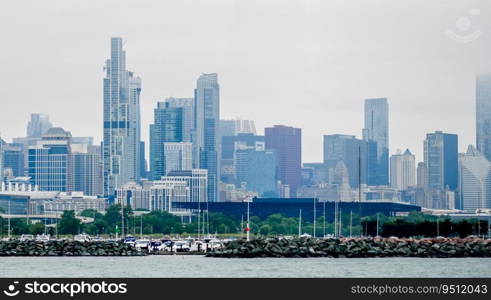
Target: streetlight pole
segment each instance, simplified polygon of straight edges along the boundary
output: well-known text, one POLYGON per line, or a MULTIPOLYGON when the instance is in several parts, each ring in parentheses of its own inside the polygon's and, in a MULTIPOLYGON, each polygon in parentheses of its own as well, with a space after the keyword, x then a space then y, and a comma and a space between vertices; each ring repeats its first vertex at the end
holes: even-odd
MULTIPOLYGON (((313 237, 316 238, 316 202, 317 198, 315 198, 314 199, 314 214, 313 229, 313 237)), ((315 196, 317 197, 317 195, 315 196)))
POLYGON ((10 240, 11 236, 11 201, 9 197, 8 206, 8 215, 9 213, 8 220, 8 237, 10 240))
POLYGON ((247 241, 250 241, 250 201, 248 198, 247 203, 247 218, 246 233, 246 237, 247 241))
POLYGON ((349 235, 351 239, 352 237, 352 211, 350 211, 350 227, 349 231, 350 233, 349 235))
POLYGON ((299 212, 299 216, 298 231, 298 237, 300 237, 302 233, 301 234, 302 228, 301 229, 302 217, 302 211, 300 208, 299 212))
POLYGON ((326 212, 325 208, 326 202, 325 200, 323 203, 323 218, 324 216, 323 225, 323 238, 327 237, 326 236, 326 212))
POLYGON ((121 231, 121 236, 124 240, 124 208, 123 201, 121 201, 121 224, 122 222, 121 231))

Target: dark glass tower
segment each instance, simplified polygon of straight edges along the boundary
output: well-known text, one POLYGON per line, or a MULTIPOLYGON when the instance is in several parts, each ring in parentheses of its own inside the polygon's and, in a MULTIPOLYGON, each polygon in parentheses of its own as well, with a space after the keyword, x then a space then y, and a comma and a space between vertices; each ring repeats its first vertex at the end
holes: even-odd
POLYGON ((388 185, 389 181, 389 144, 388 105, 387 98, 377 98, 375 99, 366 99, 364 108, 365 112, 365 127, 363 130, 363 139, 371 143, 376 143, 376 146, 370 145, 369 149, 368 174, 368 185, 388 185))
POLYGON ((183 107, 169 107, 169 104, 165 102, 159 102, 156 109, 154 111, 154 124, 150 124, 150 160, 151 178, 154 180, 159 180, 162 176, 166 176, 165 171, 164 142, 183 142, 183 107))
POLYGON ((295 197, 297 189, 301 186, 301 160, 302 148, 301 129, 297 128, 280 125, 276 125, 271 128, 265 128, 265 132, 266 150, 274 150, 277 156, 278 170, 277 175, 279 180, 284 184, 289 185, 291 197, 295 197))

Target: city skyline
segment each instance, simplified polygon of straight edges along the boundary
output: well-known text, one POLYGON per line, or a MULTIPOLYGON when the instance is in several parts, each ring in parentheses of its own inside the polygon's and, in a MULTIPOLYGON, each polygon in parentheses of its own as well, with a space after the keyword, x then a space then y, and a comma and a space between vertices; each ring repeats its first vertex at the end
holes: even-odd
MULTIPOLYGON (((201 20, 222 14, 225 18, 204 24, 198 35, 189 31, 192 22, 180 21, 171 18, 167 24, 157 20, 150 32, 138 37, 143 28, 133 28, 124 24, 123 19, 116 18, 102 31, 94 32, 92 27, 83 28, 77 40, 69 36, 62 45, 55 41, 39 48, 37 53, 46 59, 33 61, 21 48, 22 42, 7 32, 5 38, 12 42, 5 48, 1 59, 7 70, 1 77, 5 85, 0 91, 6 101, 0 115, 1 136, 6 140, 23 135, 30 112, 49 113, 52 122, 80 136, 92 136, 101 141, 102 110, 99 104, 102 99, 101 64, 108 52, 107 38, 120 35, 127 41, 128 65, 143 78, 142 101, 142 137, 149 146, 148 129, 156 103, 168 97, 191 97, 196 78, 203 72, 216 72, 220 75, 222 120, 236 117, 255 120, 259 135, 267 127, 279 124, 301 128, 303 133, 303 162, 322 162, 322 136, 332 134, 361 135, 360 130, 363 126, 363 102, 365 98, 386 97, 389 103, 390 155, 407 148, 416 155, 416 161, 423 161, 423 140, 426 133, 438 130, 459 135, 459 152, 464 152, 468 144, 475 144, 475 75, 491 70, 487 56, 490 40, 483 29, 490 27, 486 20, 490 4, 477 0, 475 6, 452 4, 442 8, 435 4, 418 2, 407 9, 398 4, 366 7, 366 16, 358 15, 351 1, 342 7, 310 0, 305 4, 291 2, 276 13, 271 3, 264 6, 264 13, 257 15, 260 6, 256 3, 245 4, 240 1, 227 5, 219 1, 221 10, 213 11, 213 5, 192 9, 188 2, 172 7, 150 2, 136 9, 135 24, 149 24, 142 20, 140 14, 154 9, 169 8, 167 13, 187 10, 201 20), (478 40, 465 44, 449 39, 444 33, 445 29, 452 28, 459 17, 466 16, 470 8, 479 8, 482 15, 473 23, 485 33, 478 40), (38 71, 22 73, 32 89, 11 89, 19 84, 18 71, 26 67, 29 62, 32 70, 54 71, 40 80, 38 71), (204 48, 185 47, 193 38, 210 39, 215 42, 204 48), (162 42, 174 37, 164 25, 173 27, 177 24, 182 28, 174 46, 162 42), (268 18, 285 26, 292 36, 286 35, 280 27, 258 28, 268 18), (434 15, 421 17, 421 25, 412 22, 422 5, 434 15), (333 37, 351 37, 346 47, 339 42, 327 45, 333 37), (386 44, 384 35, 397 39, 408 38, 396 46, 386 44), (299 37, 304 46, 283 47, 293 37, 299 37), (351 48, 362 41, 367 51, 359 53, 351 48), (272 107, 282 104, 282 114, 271 115, 272 107), (278 42, 257 45, 272 34, 278 42), (384 22, 372 19, 391 10, 384 22), (81 41, 96 47, 74 49, 81 41), (366 30, 358 27, 367 17, 371 17, 366 30), (5 58, 22 57, 14 66, 5 58), (371 61, 375 55, 378 63, 383 62, 381 71, 371 61), (64 71, 63 77, 71 77, 70 83, 60 77, 57 67, 64 71), (289 57, 298 60, 279 68, 289 57), (333 22, 325 21, 331 14, 339 15, 333 22), (296 18, 306 19, 302 24, 293 23, 296 18), (29 107, 22 115, 18 106, 29 107), (371 40, 362 36, 369 32, 373 34, 371 40), (238 41, 244 38, 252 44, 246 45, 238 41), (198 16, 196 9, 203 9, 204 16, 198 16), (273 57, 281 47, 284 54, 273 57), (406 130, 409 123, 414 127, 411 131, 406 130), (249 87, 245 90, 240 88, 244 83, 249 87), (349 63, 354 53, 358 57, 349 63), (343 50, 349 50, 347 55, 342 55, 343 50), (407 17, 400 18, 403 10, 407 17), (419 35, 423 31, 428 37, 419 35), (393 26, 393 30, 383 29, 393 26), (280 85, 289 89, 279 89, 280 85)), ((104 2, 91 13, 96 19, 110 7, 104 2)), ((50 34, 64 32, 49 23, 43 24, 50 34)), ((40 19, 27 20, 29 13, 20 13, 20 20, 32 25, 40 19)), ((34 42, 38 40, 21 25, 19 30, 34 42)), ((19 23, 6 15, 3 22, 19 23)), ((81 9, 92 9, 91 4, 83 4, 81 9)), ((66 15, 77 18, 69 9, 66 15)))

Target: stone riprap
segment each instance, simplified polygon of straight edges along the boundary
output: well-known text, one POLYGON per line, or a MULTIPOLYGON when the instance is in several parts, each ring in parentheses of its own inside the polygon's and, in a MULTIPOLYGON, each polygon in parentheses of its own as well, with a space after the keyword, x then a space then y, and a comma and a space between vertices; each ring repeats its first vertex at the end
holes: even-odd
POLYGON ((491 240, 473 238, 461 239, 415 239, 381 238, 324 239, 302 238, 296 239, 275 238, 271 239, 255 239, 250 241, 238 240, 227 243, 222 249, 207 254, 208 257, 243 258, 266 257, 289 257, 293 258, 304 257, 335 257, 339 258, 350 257, 430 257, 440 258, 459 257, 491 257, 491 240))
POLYGON ((144 252, 137 251, 133 245, 116 242, 103 242, 99 241, 95 242, 85 242, 62 240, 57 240, 44 242, 38 241, 28 241, 11 240, 7 241, 0 241, 0 256, 136 256, 145 255, 144 252))

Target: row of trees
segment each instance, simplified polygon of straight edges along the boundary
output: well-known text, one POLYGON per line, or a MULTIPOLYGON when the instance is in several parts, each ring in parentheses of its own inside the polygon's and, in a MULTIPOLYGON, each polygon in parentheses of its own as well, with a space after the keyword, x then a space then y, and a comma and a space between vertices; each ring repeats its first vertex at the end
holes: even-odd
POLYGON ((377 235, 377 223, 379 236, 390 237, 388 236, 407 237, 413 237, 417 236, 424 237, 433 237, 437 236, 450 237, 466 237, 472 235, 488 235, 488 221, 475 219, 453 220, 453 221, 448 218, 442 218, 434 216, 425 215, 421 213, 412 212, 406 217, 387 217, 383 215, 367 217, 362 219, 362 225, 365 235, 373 236, 377 235))
MULTIPOLYGON (((74 211, 65 211, 57 223, 47 227, 42 223, 30 223, 25 219, 11 219, 10 226, 12 235, 49 233, 50 234, 71 235, 83 232, 93 235, 113 235, 121 232, 123 222, 125 234, 162 234, 166 235, 179 234, 197 235, 197 233, 242 234, 246 226, 245 221, 219 213, 212 213, 200 215, 199 222, 197 216, 191 219, 183 218, 164 212, 157 211, 149 212, 136 216, 129 206, 122 209, 120 205, 112 205, 102 214, 94 210, 87 210, 82 212, 80 216, 93 218, 92 222, 84 224, 75 216, 74 211)), ((405 237, 418 236, 430 237, 437 236, 458 236, 463 237, 471 235, 486 234, 488 229, 488 223, 484 221, 471 220, 453 221, 423 214, 419 212, 413 212, 405 217, 388 217, 382 214, 361 218, 356 214, 343 214, 342 219, 337 225, 324 219, 324 215, 317 218, 316 223, 303 221, 300 225, 298 217, 287 217, 280 214, 274 214, 264 219, 254 216, 250 217, 250 228, 253 235, 269 236, 282 235, 289 235, 293 236, 305 233, 319 237, 334 233, 336 227, 342 236, 373 236, 377 235, 405 237)), ((0 218, 0 232, 5 236, 8 231, 7 220, 0 218)))

